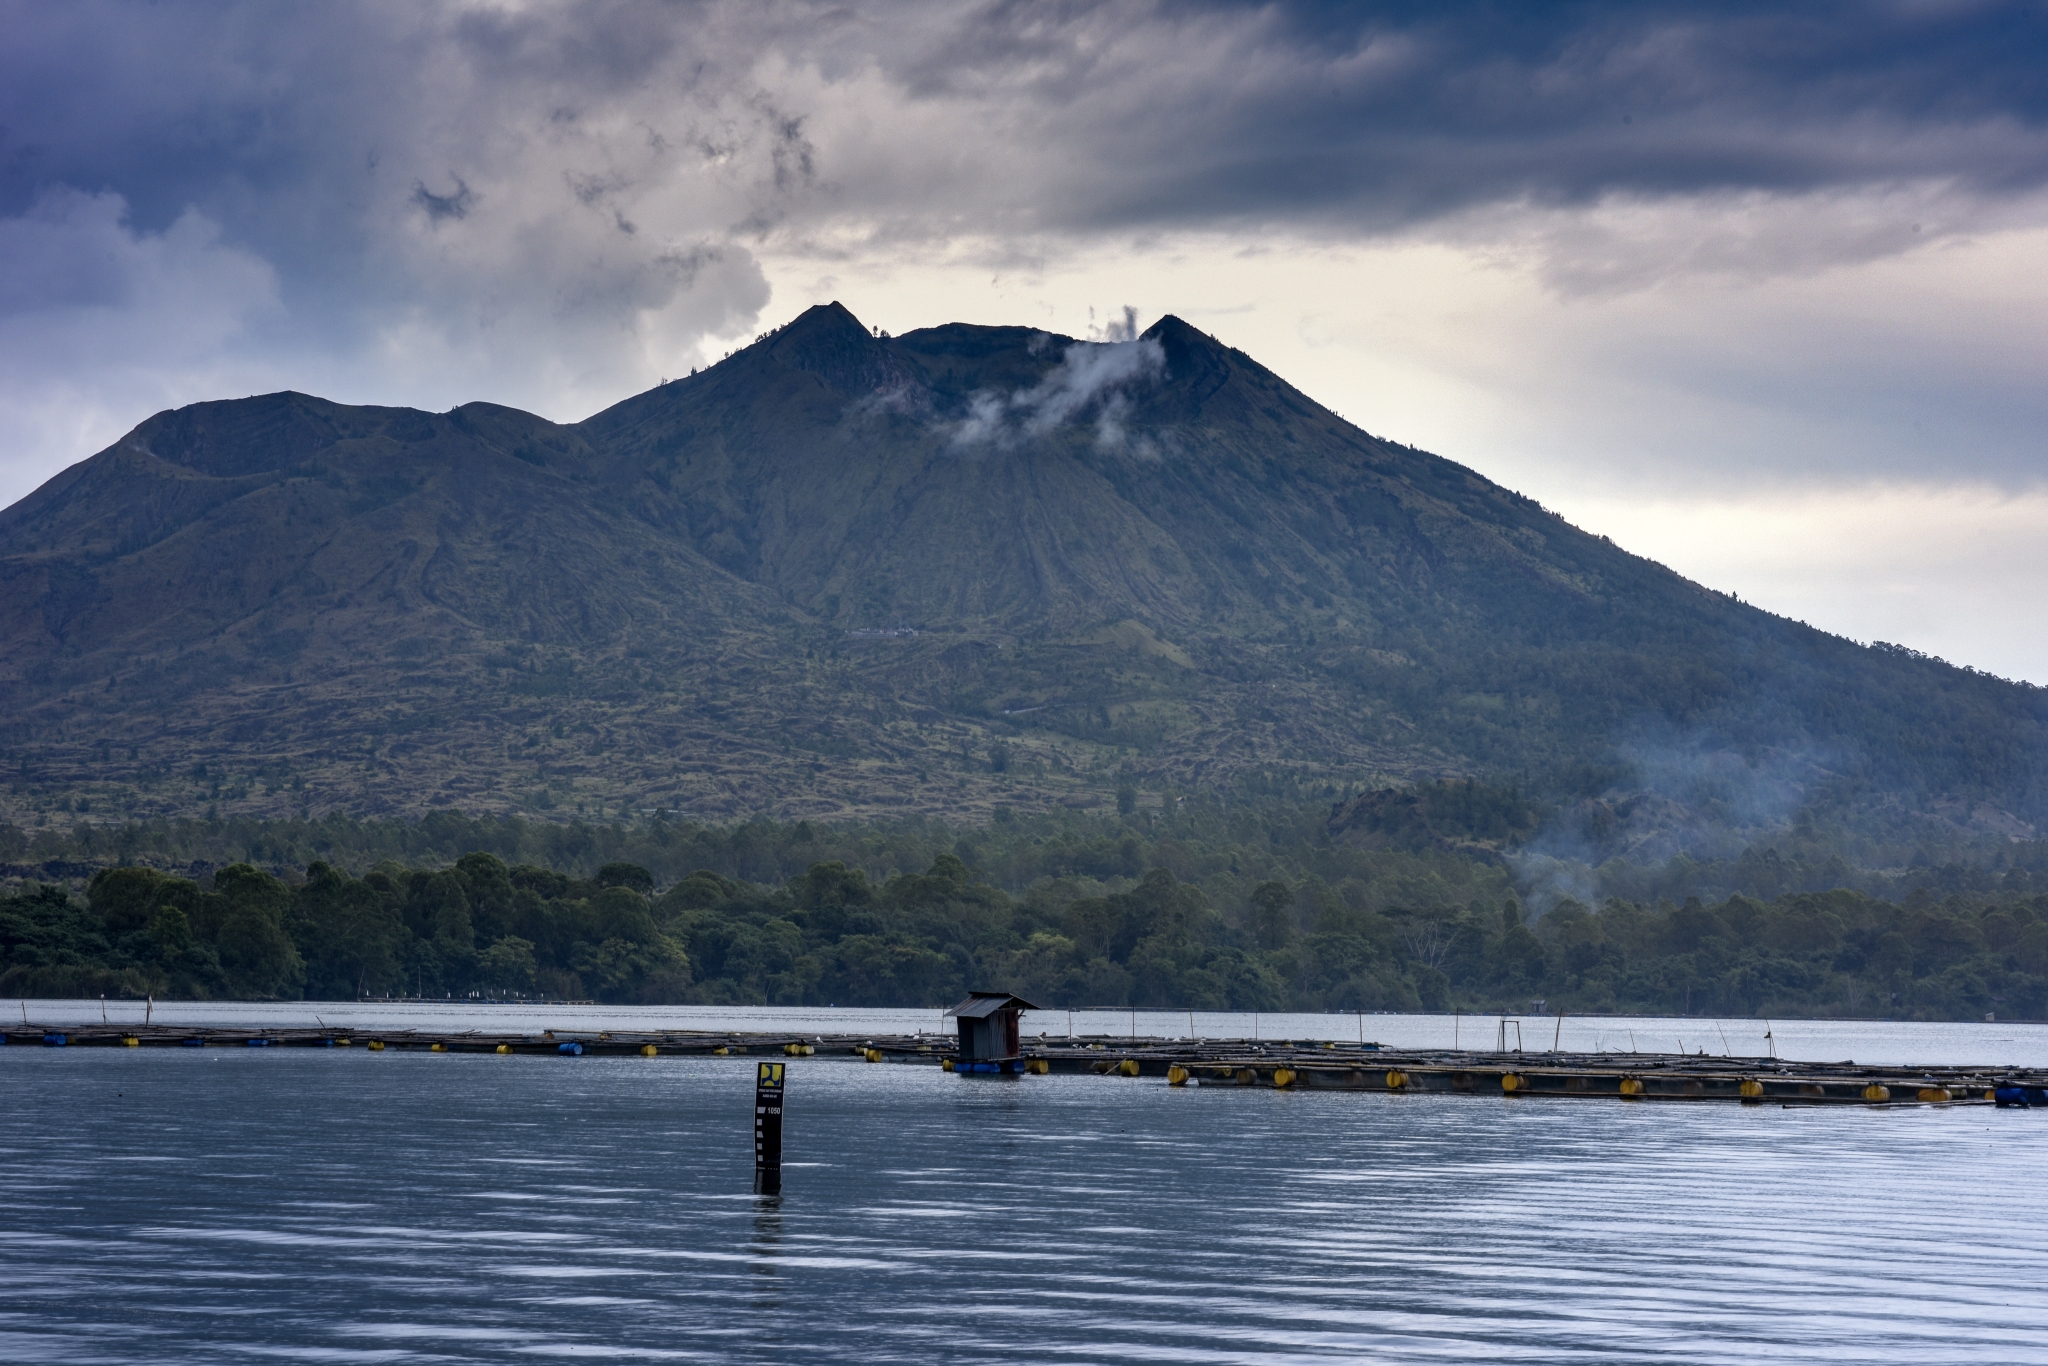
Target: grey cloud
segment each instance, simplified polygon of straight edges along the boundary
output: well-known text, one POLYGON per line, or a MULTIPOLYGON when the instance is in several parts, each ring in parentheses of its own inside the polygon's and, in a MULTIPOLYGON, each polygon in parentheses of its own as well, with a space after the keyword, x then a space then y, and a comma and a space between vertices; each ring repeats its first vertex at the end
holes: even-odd
POLYGON ((434 194, 422 183, 417 183, 411 200, 426 212, 430 219, 437 222, 446 219, 462 219, 468 216, 476 201, 476 196, 465 182, 456 176, 453 190, 447 195, 434 194))
MULTIPOLYGON (((1937 181, 1971 202, 2030 193, 2048 184, 2048 23, 2039 7, 1960 4, 1542 6, 869 5, 851 13, 807 5, 606 5, 444 12, 362 2, 300 11, 268 7, 12 6, 0 76, 7 140, 0 162, 0 211, 18 212, 50 183, 122 192, 148 227, 196 204, 275 260, 290 258, 289 241, 344 232, 378 190, 361 175, 365 155, 461 166, 516 157, 537 123, 588 138, 582 185, 616 183, 628 143, 697 145, 722 166, 746 158, 755 184, 724 220, 753 232, 806 214, 786 200, 812 192, 815 216, 854 210, 891 219, 899 229, 1061 232, 1227 222, 1323 222, 1348 232, 1400 230, 1495 204, 1577 205, 1614 195, 1657 197, 1748 191, 1787 195, 1937 181), (862 121, 905 162, 884 174, 842 175, 858 136, 827 125, 862 121)), ((403 182, 437 218, 468 207, 429 172, 403 182)))
POLYGON ((1612 194, 1659 196, 1754 189, 1786 194, 1933 179, 1956 182, 1987 198, 2034 190, 2048 178, 2047 93, 2036 75, 2048 58, 2048 25, 2038 7, 1891 5, 1311 6, 1120 9, 995 5, 924 51, 901 54, 901 79, 925 98, 975 102, 994 90, 1019 107, 1041 106, 1034 133, 1060 146, 1089 148, 1048 214, 1100 225, 1340 215, 1347 229, 1401 227, 1489 203, 1584 204, 1612 194))
MULTIPOLYGON (((27 213, 0 222, 0 324, 49 326, 49 319, 96 313, 107 314, 141 305, 173 306, 184 315, 180 327, 197 334, 221 327, 238 331, 240 323, 220 319, 269 310, 275 303, 275 279, 262 261, 221 244, 218 225, 188 209, 159 233, 136 232, 122 196, 109 192, 90 194, 59 186, 40 195, 27 213), (212 301, 210 307, 192 311, 200 296, 212 301)), ((48 348, 25 347, 4 353, 27 364, 30 351, 48 348)))

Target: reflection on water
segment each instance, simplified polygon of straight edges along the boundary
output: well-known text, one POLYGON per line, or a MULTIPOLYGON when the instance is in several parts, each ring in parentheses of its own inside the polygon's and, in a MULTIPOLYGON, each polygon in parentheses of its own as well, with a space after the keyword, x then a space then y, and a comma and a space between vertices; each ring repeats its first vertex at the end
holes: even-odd
MULTIPOLYGON (((1390 1047, 1493 1049, 1502 1041, 1529 1051, 1692 1052, 1819 1061, 2048 1067, 2048 1024, 2011 1022, 1911 1023, 1876 1021, 1802 1021, 1622 1016, 1484 1016, 1323 1013, 1265 1013, 1119 1009, 1027 1011, 1021 1028, 1024 1036, 1196 1037, 1375 1041, 1390 1047)), ((846 1034, 954 1033, 941 1007, 918 1010, 788 1007, 483 1005, 472 1003, 199 1002, 145 1003, 69 1000, 10 1003, 26 1020, 53 1025, 141 1022, 147 1010, 155 1023, 259 1028, 328 1026, 356 1030, 484 1031, 488 1032, 700 1030, 846 1034)))
POLYGON ((998 1080, 820 1059, 791 1064, 784 1195, 751 1195, 752 1066, 745 1060, 462 1056, 360 1051, 6 1049, 0 1056, 1 1359, 173 1363, 273 1356, 341 1362, 498 1361, 527 1357, 716 1361, 1741 1361, 2009 1362, 2040 1358, 2048 1321, 2048 1203, 2038 1179, 2048 1116, 1983 1108, 1787 1109, 1217 1089, 1088 1076, 998 1080))

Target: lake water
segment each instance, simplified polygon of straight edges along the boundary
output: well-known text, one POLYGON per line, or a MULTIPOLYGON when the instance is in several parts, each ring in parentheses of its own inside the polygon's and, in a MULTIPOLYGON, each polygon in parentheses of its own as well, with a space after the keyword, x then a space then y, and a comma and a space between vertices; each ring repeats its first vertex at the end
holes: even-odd
POLYGON ((751 1064, 744 1059, 576 1058, 318 1050, 8 1049, 0 1050, 0 1359, 45 1362, 476 1362, 540 1358, 734 1362, 2015 1362, 2048 1360, 2048 1114, 1983 1108, 1791 1108, 1218 1089, 1084 1075, 998 1079, 818 1058, 791 1063, 783 1196, 751 1196, 751 1064))

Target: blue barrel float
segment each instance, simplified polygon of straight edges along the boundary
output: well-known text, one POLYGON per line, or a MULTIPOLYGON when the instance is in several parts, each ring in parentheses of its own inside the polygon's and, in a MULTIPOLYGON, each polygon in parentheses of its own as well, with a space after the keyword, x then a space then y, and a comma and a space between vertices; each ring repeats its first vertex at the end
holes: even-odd
POLYGON ((565 1042, 558 1045, 558 1053, 563 1055, 580 1056, 583 1052, 583 1045, 579 1042, 565 1042))
POLYGON ((1996 1106, 2000 1108, 2048 1108, 2048 1087, 2017 1085, 2002 1085, 1995 1088, 1993 1095, 1996 1106))
POLYGON ((43 1034, 42 1042, 47 1047, 64 1047, 68 1045, 68 1038, 65 1034, 52 1032, 43 1034))

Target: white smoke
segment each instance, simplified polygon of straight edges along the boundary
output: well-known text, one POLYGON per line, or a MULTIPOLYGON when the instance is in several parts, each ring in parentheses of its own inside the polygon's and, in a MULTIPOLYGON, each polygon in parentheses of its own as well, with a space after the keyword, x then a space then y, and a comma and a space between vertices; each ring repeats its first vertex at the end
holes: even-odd
POLYGON ((1006 449, 1094 413, 1097 446, 1106 451, 1120 448, 1127 438, 1122 422, 1130 407, 1129 388, 1142 383, 1155 383, 1165 375, 1165 350, 1156 339, 1135 339, 1135 312, 1127 309, 1124 323, 1110 325, 1126 339, 1110 342, 1076 342, 1067 348, 1060 361, 1036 386, 1005 395, 985 390, 970 396, 967 416, 956 425, 952 442, 958 447, 994 446, 1006 449))
POLYGON ((1098 328, 1094 324, 1095 311, 1091 306, 1089 313, 1091 325, 1089 331, 1090 340, 1107 343, 1133 342, 1138 336, 1136 308, 1126 305, 1120 309, 1121 316, 1110 320, 1098 328))

